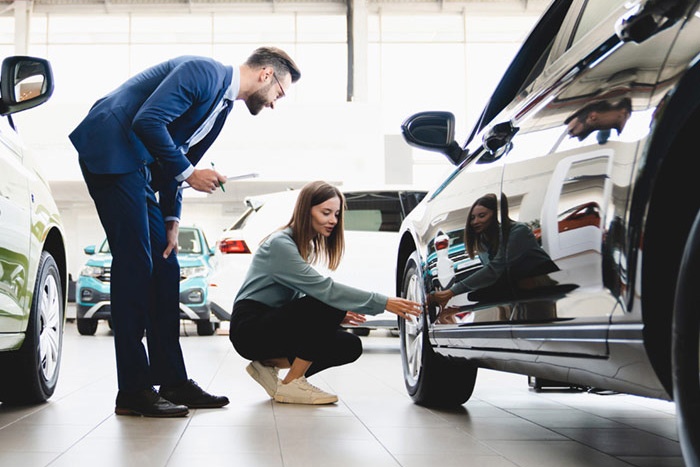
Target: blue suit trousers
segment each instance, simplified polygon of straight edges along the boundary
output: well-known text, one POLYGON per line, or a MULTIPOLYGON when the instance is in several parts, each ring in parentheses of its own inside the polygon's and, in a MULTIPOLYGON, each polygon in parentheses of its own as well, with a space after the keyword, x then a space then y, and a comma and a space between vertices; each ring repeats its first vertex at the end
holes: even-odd
POLYGON ((123 174, 93 174, 81 163, 83 175, 108 240, 113 258, 111 269, 111 315, 115 348, 119 391, 137 391, 157 385, 171 385, 183 382, 188 378, 179 341, 180 314, 179 309, 179 284, 180 270, 176 252, 172 252, 166 259, 162 256, 167 244, 164 219, 155 194, 150 185, 150 169, 145 165, 137 171, 123 174), (147 351, 143 343, 145 332, 147 351))

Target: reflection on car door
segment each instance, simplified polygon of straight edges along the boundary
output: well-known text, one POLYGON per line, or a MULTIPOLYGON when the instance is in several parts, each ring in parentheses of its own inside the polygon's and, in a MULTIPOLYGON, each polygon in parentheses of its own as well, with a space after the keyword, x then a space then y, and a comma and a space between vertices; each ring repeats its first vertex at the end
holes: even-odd
MULTIPOLYGON (((539 97, 545 104, 529 107, 514 124, 521 128, 513 141, 512 149, 504 158, 503 192, 512 200, 511 213, 517 220, 532 226, 545 250, 561 270, 551 274, 558 286, 541 289, 535 299, 550 303, 552 313, 549 319, 531 318, 527 312, 529 297, 517 303, 522 311, 513 332, 518 346, 526 350, 555 351, 564 345, 569 351, 577 345, 569 341, 571 326, 585 326, 586 332, 576 331, 582 353, 604 356, 608 352, 607 343, 615 338, 615 329, 609 326, 614 315, 623 321, 632 318, 621 297, 626 282, 624 248, 613 243, 622 236, 615 234, 626 214, 636 147, 647 135, 651 117, 649 104, 659 70, 652 64, 663 63, 656 55, 656 50, 641 44, 615 42, 614 25, 624 11, 623 2, 614 2, 602 10, 584 10, 583 19, 568 18, 544 70, 536 80, 539 88, 548 89, 551 94, 539 97), (575 38, 588 34, 586 54, 578 49, 575 38), (591 36, 601 45, 597 52, 590 53, 591 36), (583 24, 589 29, 579 33, 576 26, 583 24), (532 339, 533 326, 538 326, 536 339, 532 339)), ((667 35, 671 41, 673 32, 660 32, 667 35)))
MULTIPOLYGON (((9 125, 5 117, 0 117, 0 158, 3 169, 0 175, 0 315, 21 317, 26 306, 22 306, 30 297, 23 296, 27 280, 29 242, 27 240, 27 233, 30 229, 30 198, 25 174, 16 134, 9 125)), ((22 325, 22 320, 1 319, 0 332, 12 332, 19 331, 22 325)))
MULTIPOLYGON (((464 231, 471 205, 479 198, 488 193, 500 193, 502 166, 499 160, 482 164, 478 157, 459 167, 433 195, 439 195, 427 202, 425 218, 432 220, 418 232, 426 249, 422 256, 426 258, 427 290, 447 289, 455 283, 479 271, 483 266, 478 256, 471 258, 466 253, 464 241, 464 231)), ((500 322, 508 319, 508 313, 498 300, 476 301, 466 293, 454 296, 444 307, 430 307, 430 316, 434 332, 434 337, 440 344, 449 345, 450 339, 482 324, 500 322)), ((502 330, 488 336, 478 335, 470 342, 475 346, 500 346, 511 347, 510 332, 502 330)))

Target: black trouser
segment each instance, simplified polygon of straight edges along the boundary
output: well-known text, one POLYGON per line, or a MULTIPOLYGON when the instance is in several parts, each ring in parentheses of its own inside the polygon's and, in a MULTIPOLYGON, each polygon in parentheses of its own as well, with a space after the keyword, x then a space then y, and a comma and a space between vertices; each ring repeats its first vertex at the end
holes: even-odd
POLYGON ((289 303, 279 308, 273 308, 256 301, 244 300, 235 303, 231 317, 229 337, 236 351, 244 358, 258 361, 279 358, 287 358, 291 364, 296 357, 313 362, 304 376, 310 376, 330 367, 343 365, 357 360, 362 353, 362 343, 358 337, 342 329, 340 325, 345 315, 345 311, 334 308, 308 296, 289 303))

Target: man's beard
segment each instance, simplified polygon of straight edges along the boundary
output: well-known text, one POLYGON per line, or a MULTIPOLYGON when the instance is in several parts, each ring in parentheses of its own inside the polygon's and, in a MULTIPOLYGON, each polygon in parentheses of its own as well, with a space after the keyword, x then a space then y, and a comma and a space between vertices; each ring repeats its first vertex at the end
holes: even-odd
POLYGON ((245 102, 245 103, 251 115, 256 115, 269 103, 267 97, 269 90, 273 83, 271 81, 268 85, 260 89, 251 95, 245 102))

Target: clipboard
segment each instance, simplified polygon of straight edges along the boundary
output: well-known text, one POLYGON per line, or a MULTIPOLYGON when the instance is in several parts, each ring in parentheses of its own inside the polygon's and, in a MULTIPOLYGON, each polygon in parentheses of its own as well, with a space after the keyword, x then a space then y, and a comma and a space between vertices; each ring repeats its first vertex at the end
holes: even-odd
MULTIPOLYGON (((257 173, 245 173, 247 174, 243 174, 227 177, 227 182, 230 181, 248 179, 252 178, 256 178, 260 175, 257 173)), ((188 184, 184 184, 177 189, 182 190, 192 187, 188 184)))

